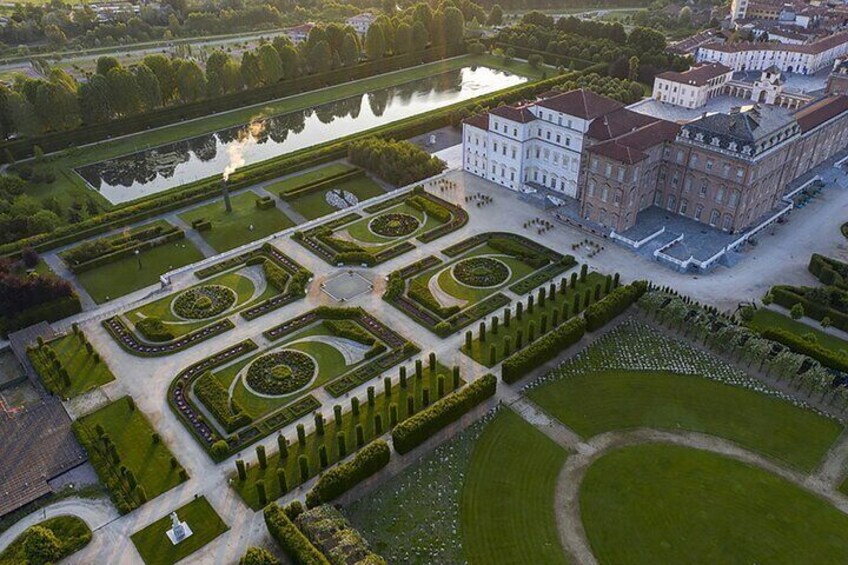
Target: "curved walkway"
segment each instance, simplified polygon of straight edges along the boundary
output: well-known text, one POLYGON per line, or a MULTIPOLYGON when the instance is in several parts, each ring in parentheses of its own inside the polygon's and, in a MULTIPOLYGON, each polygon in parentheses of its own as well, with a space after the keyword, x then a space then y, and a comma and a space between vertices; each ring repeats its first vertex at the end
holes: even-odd
POLYGON ((822 498, 844 513, 848 514, 848 498, 833 490, 823 481, 809 475, 784 467, 768 458, 745 449, 729 441, 713 436, 695 432, 642 429, 607 432, 593 437, 582 445, 583 449, 569 456, 558 478, 555 500, 555 509, 562 547, 579 563, 597 564, 583 527, 580 509, 580 487, 587 470, 597 460, 606 454, 619 448, 654 443, 666 443, 716 453, 759 468, 782 478, 822 498))
POLYGON ((93 532, 119 517, 118 513, 108 498, 85 498, 73 497, 62 500, 38 510, 21 519, 0 535, 0 551, 5 550, 11 542, 24 532, 27 528, 48 518, 64 515, 75 515, 84 521, 93 532))

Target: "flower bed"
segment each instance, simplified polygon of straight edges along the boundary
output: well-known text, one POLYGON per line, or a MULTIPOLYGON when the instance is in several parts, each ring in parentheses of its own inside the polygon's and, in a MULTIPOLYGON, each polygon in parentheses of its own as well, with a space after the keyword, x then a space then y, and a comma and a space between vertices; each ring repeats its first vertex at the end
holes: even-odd
POLYGON ((220 285, 205 285, 187 290, 177 296, 173 303, 173 309, 176 314, 187 319, 200 320, 210 318, 222 313, 232 306, 237 298, 235 292, 230 288, 220 285))
POLYGON ((115 316, 103 321, 103 325, 116 341, 126 350, 134 355, 150 357, 168 355, 188 348, 202 341, 209 339, 234 328, 234 324, 228 319, 221 320, 182 336, 170 342, 159 344, 148 344, 138 339, 133 331, 129 329, 120 317, 115 316))
POLYGON ((375 234, 386 237, 402 237, 411 234, 420 227, 420 223, 418 219, 408 214, 400 213, 386 213, 373 218, 369 223, 369 229, 375 234))
POLYGON ((455 264, 452 269, 451 273, 456 280, 463 284, 474 287, 483 288, 498 286, 507 280, 510 275, 510 270, 504 263, 496 259, 489 257, 473 257, 461 261, 455 264))
POLYGON ((301 352, 292 350, 285 350, 280 352, 273 353, 260 357, 249 366, 246 379, 249 386, 253 389, 264 394, 279 396, 289 394, 303 387, 311 381, 317 370, 315 362, 307 355, 301 352))

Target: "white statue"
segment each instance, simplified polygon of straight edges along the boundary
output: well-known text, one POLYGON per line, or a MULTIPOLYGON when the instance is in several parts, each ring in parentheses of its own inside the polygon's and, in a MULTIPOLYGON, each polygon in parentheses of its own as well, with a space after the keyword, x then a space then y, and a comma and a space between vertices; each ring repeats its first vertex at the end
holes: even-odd
POLYGON ((172 526, 166 533, 173 545, 176 545, 188 537, 193 533, 187 524, 179 520, 176 512, 175 511, 170 514, 170 517, 172 526))

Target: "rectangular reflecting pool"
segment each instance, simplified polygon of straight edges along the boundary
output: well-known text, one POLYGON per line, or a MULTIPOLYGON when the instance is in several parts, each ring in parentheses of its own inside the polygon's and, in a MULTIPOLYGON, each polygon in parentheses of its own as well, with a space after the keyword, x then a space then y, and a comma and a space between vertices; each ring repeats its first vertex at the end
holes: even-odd
POLYGON ((245 136, 245 124, 76 168, 76 172, 93 188, 114 204, 127 202, 201 179, 222 173, 238 150, 247 165, 441 108, 525 82, 527 78, 485 67, 466 67, 389 88, 377 90, 304 110, 264 118, 250 130, 256 132, 254 140, 246 144, 238 141, 245 136))

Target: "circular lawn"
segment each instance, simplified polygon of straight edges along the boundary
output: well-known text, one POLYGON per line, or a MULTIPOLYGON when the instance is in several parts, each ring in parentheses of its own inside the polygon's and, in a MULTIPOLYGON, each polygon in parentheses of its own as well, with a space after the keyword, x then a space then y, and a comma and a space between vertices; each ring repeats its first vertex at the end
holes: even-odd
POLYGON ((307 385, 313 378, 317 368, 314 360, 307 354, 293 350, 285 350, 264 355, 255 360, 248 368, 246 377, 247 383, 251 389, 263 394, 276 396, 289 394, 307 385))
POLYGON ((510 275, 510 270, 502 261, 489 257, 473 257, 459 262, 453 267, 452 272, 454 278, 459 282, 468 286, 480 288, 485 288, 497 286, 507 281, 510 275))

